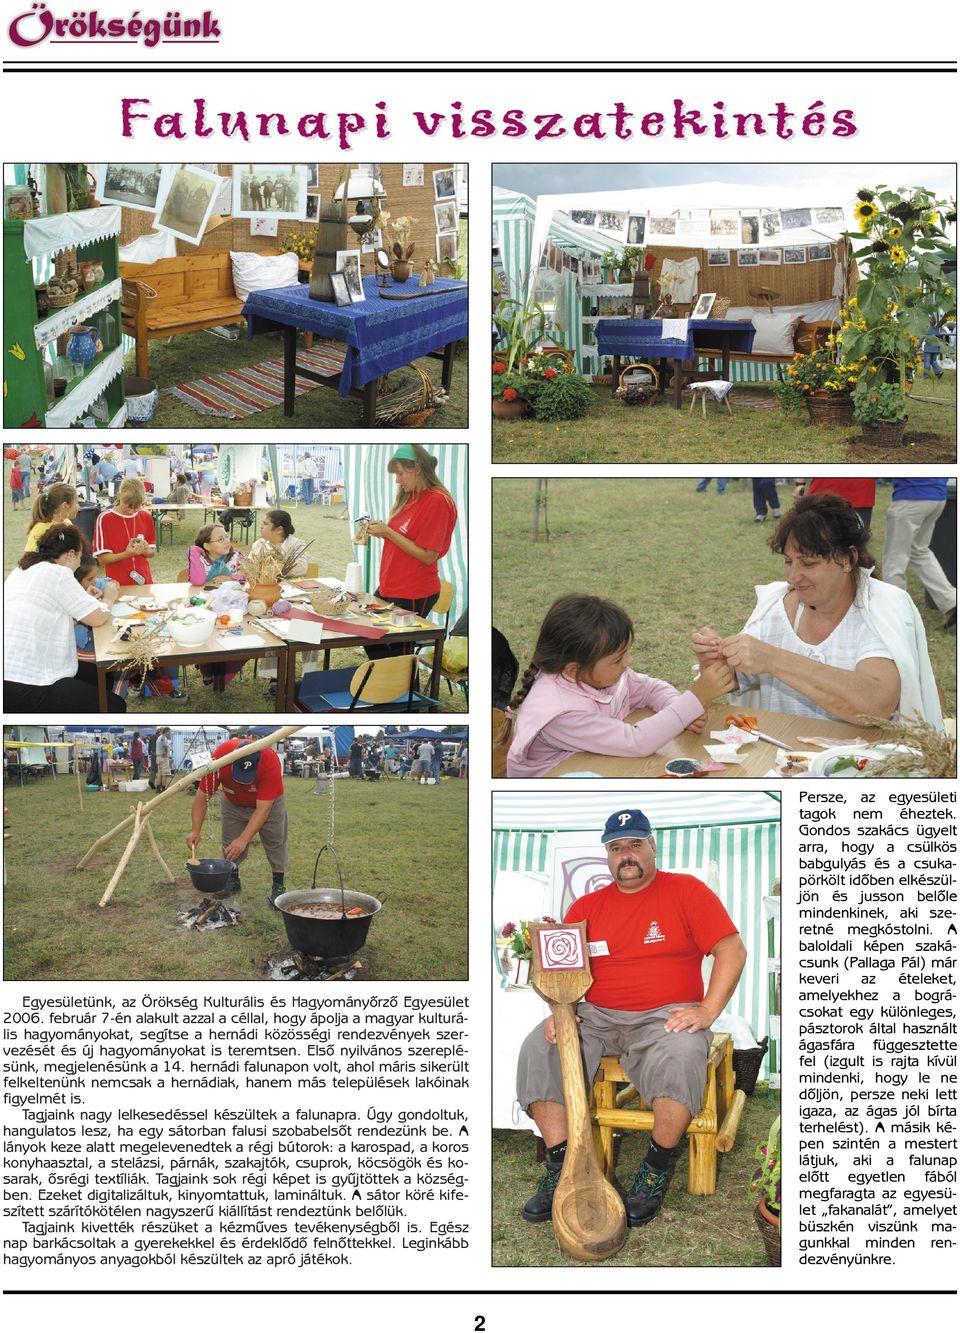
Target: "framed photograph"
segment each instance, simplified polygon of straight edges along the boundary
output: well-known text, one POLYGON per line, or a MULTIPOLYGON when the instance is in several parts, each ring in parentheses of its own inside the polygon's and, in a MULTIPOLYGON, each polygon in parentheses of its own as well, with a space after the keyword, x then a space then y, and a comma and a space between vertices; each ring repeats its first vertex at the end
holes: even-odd
POLYGON ((806 262, 806 247, 784 247, 783 252, 783 261, 784 265, 795 264, 802 264, 806 262))
POLYGON ((305 208, 304 219, 315 223, 318 219, 318 212, 320 201, 320 194, 307 194, 305 198, 305 208))
POLYGON ((198 244, 203 235, 220 187, 220 176, 193 166, 182 164, 164 167, 161 177, 161 184, 157 199, 156 226, 159 230, 166 231, 192 244, 198 244))
POLYGON ((807 258, 808 262, 828 261, 833 258, 833 251, 832 246, 828 243, 812 245, 807 247, 807 258))
POLYGON ((829 224, 842 223, 844 220, 844 213, 842 207, 828 207, 824 208, 818 208, 814 210, 815 219, 818 224, 829 224))
POLYGON ((432 174, 436 200, 455 200, 457 196, 457 172, 455 167, 436 169, 432 174))
POLYGON ((424 163, 404 163, 402 166, 402 187, 422 187, 424 183, 424 163))
POLYGON ((435 222, 435 230, 440 233, 458 231, 459 219, 459 212, 457 203, 452 200, 434 204, 435 222))
POLYGON ((716 297, 716 293, 701 293, 691 314, 690 318, 696 320, 705 320, 709 318, 716 297))
POLYGON ((719 211, 711 213, 710 224, 710 235, 716 237, 734 237, 740 234, 740 217, 738 213, 730 211, 719 211))
POLYGON ((740 235, 741 243, 745 245, 758 245, 760 238, 760 221, 759 214, 742 214, 740 220, 740 235))
POLYGON ((601 230, 615 233, 621 235, 625 232, 627 221, 627 214, 623 212, 607 211, 600 211, 597 215, 596 226, 601 230))
POLYGON ((761 227, 762 239, 768 241, 780 235, 781 229, 781 215, 779 211, 772 210, 770 211, 761 211, 761 227))
POLYGON ((730 251, 727 249, 708 249, 707 254, 707 259, 708 267, 725 267, 730 266, 730 251))
POLYGON ((362 282, 361 250, 337 250, 336 255, 336 269, 344 274, 351 301, 355 303, 365 300, 362 282))
POLYGON ((248 164, 233 165, 233 216, 238 217, 273 217, 279 220, 301 220, 305 217, 308 168, 305 164, 248 164))
POLYGON ((677 218, 674 216, 654 216, 652 215, 649 220, 649 232, 651 236, 658 235, 675 235, 677 230, 677 218))
POLYGON ((96 197, 103 203, 119 203, 126 207, 140 211, 155 212, 160 189, 163 165, 158 163, 109 163, 98 165, 96 172, 96 197))
POLYGON ((760 265, 781 265, 781 253, 780 249, 774 248, 765 248, 761 247, 758 252, 758 261, 760 265))
POLYGON ((455 260, 458 255, 458 232, 451 232, 436 235, 436 250, 437 260, 455 260))
POLYGON ((306 164, 306 189, 317 189, 319 186, 319 164, 315 163, 306 164))
POLYGON ((573 209, 570 213, 571 220, 576 224, 588 227, 593 227, 596 222, 596 212, 592 210, 573 209))
POLYGON ((627 245, 644 246, 646 226, 646 214, 638 215, 633 215, 629 215, 627 229, 627 245))
POLYGON ((375 229, 362 238, 361 250, 363 254, 373 253, 379 250, 383 243, 382 233, 380 229, 375 229))
POLYGON ((330 274, 330 280, 334 295, 335 302, 338 307, 346 306, 352 303, 352 298, 348 287, 347 276, 343 271, 337 271, 330 274))
POLYGON ((742 249, 737 251, 737 261, 739 267, 757 266, 759 262, 759 254, 757 249, 742 249))
POLYGON ((811 227, 812 221, 812 214, 809 208, 800 209, 781 210, 781 227, 783 231, 802 229, 811 227))

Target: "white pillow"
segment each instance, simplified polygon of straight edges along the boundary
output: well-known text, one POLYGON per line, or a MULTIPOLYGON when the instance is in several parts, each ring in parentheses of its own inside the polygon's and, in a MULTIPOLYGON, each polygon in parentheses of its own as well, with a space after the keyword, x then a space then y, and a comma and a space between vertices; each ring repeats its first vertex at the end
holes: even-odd
POLYGON ((794 340, 796 329, 802 318, 798 313, 754 309, 752 318, 756 331, 752 348, 754 353, 792 357, 795 351, 794 340))
POLYGON ((230 252, 234 290, 238 299, 243 300, 253 291, 297 285, 298 279, 298 257, 293 251, 276 256, 263 255, 253 252, 230 252))

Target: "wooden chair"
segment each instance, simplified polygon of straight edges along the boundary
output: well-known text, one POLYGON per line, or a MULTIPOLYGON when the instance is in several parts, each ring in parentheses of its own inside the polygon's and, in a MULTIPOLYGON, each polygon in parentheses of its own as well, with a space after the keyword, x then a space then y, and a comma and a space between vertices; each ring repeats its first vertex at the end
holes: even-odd
POLYGON ((369 661, 358 667, 306 673, 297 687, 295 709, 300 712, 355 712, 387 707, 403 708, 406 712, 437 708, 436 700, 415 691, 417 658, 408 655, 387 657, 369 661))
MULTIPOLYGON (((696 1195, 711 1195, 716 1192, 717 1154, 733 1149, 746 1098, 745 1092, 735 1089, 732 1037, 726 1033, 715 1033, 711 1044, 701 1108, 689 1125, 688 1193, 696 1195)), ((594 1120, 598 1128, 601 1164, 607 1177, 612 1179, 614 1168, 614 1129, 629 1129, 649 1132, 653 1129, 654 1112, 645 1106, 616 1057, 603 1057, 593 1085, 594 1120), (628 1108, 633 1099, 638 1102, 637 1108, 628 1108)))

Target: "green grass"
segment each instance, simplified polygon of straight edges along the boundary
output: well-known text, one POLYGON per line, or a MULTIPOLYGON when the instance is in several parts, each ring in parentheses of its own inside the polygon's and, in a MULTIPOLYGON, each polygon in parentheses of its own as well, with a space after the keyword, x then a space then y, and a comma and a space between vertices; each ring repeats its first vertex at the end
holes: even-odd
MULTIPOLYGON (((754 1168, 754 1147, 766 1138, 772 1121, 779 1112, 779 1096, 762 1084, 747 1100, 734 1149, 719 1156, 716 1194, 704 1198, 686 1193, 688 1146, 682 1147, 663 1207, 655 1220, 642 1228, 629 1230, 623 1250, 603 1263, 602 1267, 685 1267, 766 1266, 765 1250, 752 1216, 754 1200, 748 1191, 754 1168)), ((527 1131, 495 1130, 492 1157, 493 1195, 493 1265, 499 1267, 592 1267, 566 1257, 558 1248, 550 1224, 527 1224, 519 1214, 524 1201, 536 1191, 545 1169, 536 1162, 535 1136, 527 1131)), ((629 1189, 645 1152, 647 1136, 626 1131, 623 1135, 616 1173, 621 1186, 629 1189)))
MULTIPOLYGON (((362 422, 362 403, 357 397, 340 398, 335 389, 321 386, 295 399, 294 417, 285 417, 281 405, 235 420, 202 414, 169 393, 160 392, 157 412, 143 429, 214 429, 221 432, 232 429, 359 429, 362 422)), ((231 343, 206 332, 177 335, 169 340, 152 340, 149 349, 149 375, 163 391, 208 375, 249 366, 284 356, 280 334, 259 336, 248 342, 243 329, 239 340, 231 343)), ((456 359, 449 401, 431 416, 422 429, 459 429, 467 426, 467 360, 463 354, 456 359)), ((441 362, 425 357, 416 363, 430 378, 436 387, 440 385, 441 362)), ((397 372, 390 385, 414 380, 412 372, 397 372)), ((135 353, 132 349, 125 358, 126 372, 135 374, 135 353)))
MULTIPOLYGON (((781 578, 781 561, 766 546, 773 524, 754 524, 749 480, 732 481, 721 498, 712 485, 706 493, 695 493, 695 479, 591 479, 550 479, 548 492, 550 541, 531 540, 534 480, 496 479, 493 485, 493 586, 494 624, 505 634, 523 669, 528 664, 545 611, 558 595, 575 591, 600 595, 623 604, 635 621, 634 667, 682 687, 690 680, 693 658, 689 634, 706 623, 724 635, 740 630, 755 605, 754 586, 781 578)), ((942 629, 940 613, 925 608, 923 588, 911 573, 908 587, 922 613, 935 675, 947 698, 947 711, 953 716, 956 708, 956 637, 942 629)), ((882 568, 885 516, 891 488, 878 486, 871 547, 882 568)), ((778 486, 784 508, 791 502, 792 484, 778 486)))
MULTIPOLYGON (((812 427, 806 420, 773 407, 769 409, 735 405, 732 416, 717 404, 708 404, 706 421, 698 410, 691 415, 686 397, 681 412, 673 409, 672 400, 662 399, 656 407, 626 407, 613 398, 608 387, 597 390, 595 405, 583 420, 546 424, 531 419, 493 422, 493 461, 497 463, 521 462, 538 463, 657 462, 700 461, 713 464, 788 463, 808 468, 811 463, 956 462, 956 370, 948 370, 939 381, 922 380, 911 403, 903 447, 888 450, 864 443, 859 426, 836 428, 812 427)), ((763 385, 742 385, 735 392, 773 399, 773 390, 763 385)))
MULTIPOLYGON (((203 684, 199 671, 188 667, 188 698, 184 700, 143 700, 130 693, 127 699, 128 712, 198 713, 249 712, 274 711, 274 700, 269 696, 267 681, 256 678, 253 662, 248 662, 241 675, 232 680, 225 693, 218 694, 203 684)), ((351 524, 343 517, 344 505, 296 505, 289 508, 298 537, 311 544, 307 559, 318 564, 322 576, 340 575, 353 556, 351 524)), ((203 511, 187 509, 183 524, 174 527, 172 546, 166 537, 151 565, 154 582, 173 582, 187 564, 187 551, 194 535, 203 524, 203 511)), ((5 466, 3 557, 4 573, 8 573, 20 559, 29 525, 29 509, 33 502, 32 495, 26 511, 13 513, 8 482, 11 463, 5 466)), ((462 691, 442 685, 440 704, 443 712, 466 712, 462 691)), ((358 665, 365 660, 361 649, 336 651, 331 658, 331 668, 358 665)), ((303 667, 298 664, 298 679, 303 667)))
MULTIPOLYGON (((85 812, 80 814, 75 779, 61 776, 3 789, 11 836, 5 843, 4 976, 8 980, 262 980, 265 958, 288 947, 281 916, 267 906, 270 872, 258 840, 241 867, 243 887, 238 902, 244 917, 238 927, 195 932, 176 925, 175 914, 199 901, 185 870, 192 792, 175 793, 150 816, 160 851, 177 880, 169 886, 144 837, 139 843, 107 907, 96 906, 126 845, 127 831, 105 846, 82 872, 73 868, 95 840, 130 813, 131 796, 120 793, 84 793, 85 812)), ((438 787, 385 778, 377 784, 337 779, 335 846, 342 860, 347 888, 386 897, 384 909, 374 917, 362 955, 362 980, 453 980, 467 977, 467 782, 445 778, 438 787)), ((312 779, 284 778, 290 825, 287 888, 310 888, 315 857, 326 838, 328 799, 316 796, 312 779)), ((209 808, 200 854, 220 855, 218 800, 209 808)), ((317 885, 334 885, 330 869, 317 885)))

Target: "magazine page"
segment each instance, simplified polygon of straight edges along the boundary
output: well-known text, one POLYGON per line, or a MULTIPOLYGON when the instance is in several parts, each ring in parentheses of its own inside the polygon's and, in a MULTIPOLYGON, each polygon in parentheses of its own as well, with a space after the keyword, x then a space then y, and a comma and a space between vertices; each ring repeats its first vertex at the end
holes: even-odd
POLYGON ((826 1318, 844 1295, 880 1330, 954 1308, 957 1157, 956 163, 943 160, 957 114, 954 54, 861 22, 844 63, 823 57, 810 17, 726 23, 694 6, 707 60, 687 54, 645 15, 449 15, 423 10, 358 15, 363 51, 331 52, 314 11, 59 9, 53 2, 4 8, 4 847, 4 1302, 11 1318, 47 1321, 67 1297, 103 1326, 224 1310, 246 1330, 278 1316, 492 1333, 521 1319, 702 1317, 803 1293, 826 1318))

